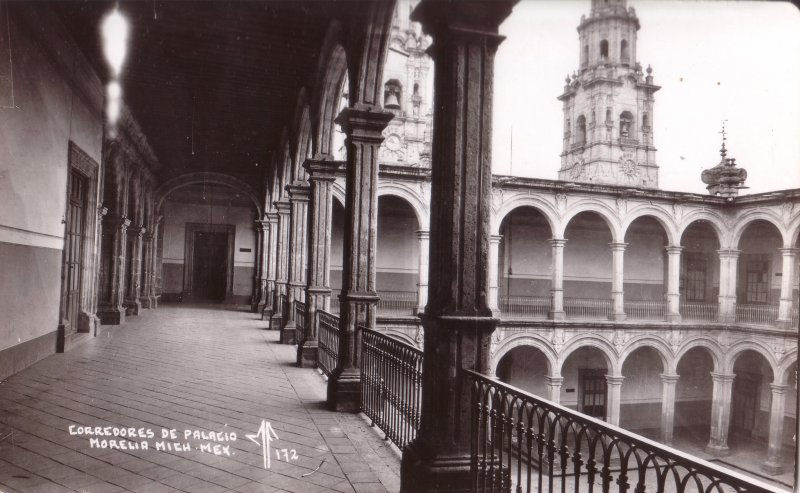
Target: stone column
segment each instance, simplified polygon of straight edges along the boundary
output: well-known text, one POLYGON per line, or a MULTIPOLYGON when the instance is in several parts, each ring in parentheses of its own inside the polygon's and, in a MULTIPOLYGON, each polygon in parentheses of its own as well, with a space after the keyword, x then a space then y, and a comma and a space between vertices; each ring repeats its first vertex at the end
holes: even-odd
POLYGON ((401 492, 471 492, 471 386, 462 371, 471 370, 487 375, 491 375, 490 352, 492 335, 498 323, 489 305, 491 189, 491 154, 493 75, 495 53, 503 38, 498 35, 498 26, 510 13, 515 1, 444 2, 433 0, 422 0, 411 15, 433 39, 429 52, 434 62, 434 81, 433 168, 431 193, 430 250, 437 260, 430 265, 428 303, 423 317, 425 362, 423 374, 421 424, 417 437, 404 451, 401 468, 401 492))
POLYGON ((150 263, 151 267, 150 272, 150 289, 148 293, 149 307, 153 309, 157 308, 159 300, 160 294, 158 290, 159 268, 159 246, 161 233, 160 232, 161 227, 160 226, 163 216, 157 216, 153 224, 153 236, 150 263))
POLYGON ((559 404, 560 402, 560 393, 564 378, 559 376, 548 376, 543 377, 545 378, 545 383, 548 388, 548 399, 554 403, 559 404))
POLYGON ((275 302, 275 293, 277 289, 276 282, 277 267, 278 257, 279 217, 276 212, 270 212, 265 214, 266 220, 269 225, 267 232, 268 236, 266 243, 266 281, 265 304, 262 313, 262 320, 267 319, 269 320, 272 315, 275 302))
POLYGON ((377 210, 378 154, 383 138, 382 131, 393 117, 393 113, 365 110, 358 106, 344 109, 336 119, 347 136, 346 143, 347 151, 345 217, 343 252, 342 286, 340 295, 339 360, 328 381, 328 403, 337 411, 357 411, 360 404, 360 374, 358 356, 359 343, 356 330, 358 326, 375 328, 375 313, 377 305, 375 259, 377 239, 377 210))
POLYGON ((741 250, 729 249, 718 251, 720 262, 719 299, 719 313, 718 322, 731 323, 735 322, 736 304, 738 258, 741 250))
POLYGON ((138 315, 141 309, 140 293, 141 281, 142 242, 146 229, 141 225, 131 229, 128 237, 131 245, 130 274, 127 283, 127 289, 125 302, 126 312, 132 315, 138 315))
POLYGON ((127 244, 127 229, 130 224, 130 220, 117 214, 105 215, 103 222, 100 279, 99 307, 98 314, 102 324, 118 325, 125 322, 125 309, 123 305, 125 284, 125 260, 127 244))
POLYGON ((610 243, 612 254, 612 312, 611 319, 617 321, 621 321, 626 319, 626 315, 624 311, 624 253, 627 243, 615 242, 617 243, 610 243))
POLYGON ((267 261, 267 243, 269 232, 269 222, 263 219, 254 220, 257 232, 256 247, 254 292, 251 310, 254 313, 261 313, 266 303, 266 285, 267 281, 266 277, 267 261))
POLYGON ((270 320, 270 329, 275 330, 280 329, 282 325, 283 309, 281 305, 281 295, 286 296, 288 291, 288 278, 289 222, 290 211, 291 207, 288 200, 282 199, 274 203, 277 211, 278 219, 278 236, 276 244, 276 275, 272 314, 270 320))
POLYGON ((142 307, 146 309, 155 308, 151 305, 152 283, 153 256, 154 242, 154 231, 150 230, 143 234, 142 247, 143 278, 141 284, 141 289, 140 298, 142 307))
POLYGON ((666 300, 667 304, 666 311, 666 320, 670 322, 681 322, 680 305, 680 294, 679 287, 682 246, 665 246, 668 258, 667 287, 666 300))
POLYGON ((95 239, 93 247, 95 252, 93 262, 91 274, 91 281, 88 283, 89 289, 87 294, 88 298, 88 308, 86 320, 86 326, 81 329, 95 337, 100 324, 100 319, 98 316, 98 304, 100 296, 100 269, 102 258, 102 246, 103 218, 108 212, 107 207, 99 206, 97 209, 95 229, 95 239))
POLYGON ((290 200, 290 231, 289 235, 287 301, 288 309, 282 322, 280 341, 284 344, 295 344, 299 341, 297 335, 298 329, 295 318, 294 301, 303 301, 305 296, 307 259, 307 238, 309 191, 308 185, 293 184, 286 187, 290 200))
POLYGON ((499 245, 503 235, 491 235, 489 239, 489 260, 488 283, 488 307, 495 313, 500 313, 499 298, 499 245))
POLYGON ((301 367, 315 367, 317 363, 318 347, 316 316, 318 310, 323 310, 329 305, 331 293, 330 284, 330 261, 331 251, 333 195, 332 188, 336 171, 342 165, 340 161, 307 159, 304 166, 309 176, 310 188, 310 196, 308 222, 308 276, 305 294, 306 307, 304 332, 297 349, 297 364, 301 367))
POLYGON ((797 248, 781 248, 780 251, 783 259, 782 266, 781 289, 779 307, 779 313, 777 321, 782 328, 789 329, 798 329, 791 326, 792 312, 794 297, 793 292, 794 288, 793 284, 794 280, 796 262, 798 250, 797 248))
POLYGON ((567 240, 562 238, 555 238, 550 240, 552 247, 552 275, 551 298, 551 309, 548 317, 553 320, 565 320, 563 279, 564 265, 564 250, 567 240))
POLYGON ((621 387, 625 377, 616 375, 606 375, 607 391, 606 414, 606 422, 615 426, 619 426, 621 399, 621 387))
POLYGON ((430 235, 429 231, 419 230, 417 234, 419 242, 419 253, 417 293, 417 305, 415 313, 419 314, 424 312, 428 297, 428 283, 429 261, 429 241, 430 235))
POLYGON ((783 473, 784 469, 781 459, 786 393, 791 388, 789 385, 772 383, 770 386, 772 393, 768 441, 767 459, 762 466, 763 470, 772 475, 778 475, 783 473))
POLYGON ((680 376, 677 374, 661 374, 662 388, 662 402, 661 425, 661 442, 668 445, 672 443, 674 432, 675 390, 676 392, 676 386, 680 376))
POLYGON ((710 439, 705 452, 718 456, 726 456, 730 454, 730 450, 727 443, 731 410, 731 402, 733 381, 736 375, 711 372, 713 382, 712 405, 710 431, 710 439))

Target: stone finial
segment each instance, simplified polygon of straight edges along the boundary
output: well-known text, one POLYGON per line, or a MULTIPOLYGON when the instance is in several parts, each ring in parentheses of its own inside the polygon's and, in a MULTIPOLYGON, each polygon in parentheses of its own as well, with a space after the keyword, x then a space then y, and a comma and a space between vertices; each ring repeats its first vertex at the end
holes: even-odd
POLYGON ((724 197, 730 199, 738 195, 738 189, 748 188, 743 184, 747 177, 747 173, 745 169, 741 168, 736 168, 735 158, 728 158, 727 156, 725 123, 724 120, 721 132, 722 136, 722 144, 720 150, 721 161, 712 168, 704 170, 701 175, 701 180, 707 185, 707 189, 711 195, 724 197))

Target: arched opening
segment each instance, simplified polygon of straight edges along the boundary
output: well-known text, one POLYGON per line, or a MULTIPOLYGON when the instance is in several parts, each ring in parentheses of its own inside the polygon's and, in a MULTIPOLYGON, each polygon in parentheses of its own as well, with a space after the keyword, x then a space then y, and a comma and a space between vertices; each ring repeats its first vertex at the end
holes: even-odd
POLYGON ((662 384, 661 375, 664 371, 661 355, 652 347, 641 347, 629 354, 623 364, 621 372, 624 377, 621 390, 620 417, 620 426, 624 428, 645 436, 657 439, 660 435, 662 408, 662 384))
POLYGON ((739 254, 736 299, 736 323, 764 325, 773 325, 778 317, 779 301, 781 297, 781 284, 783 265, 780 249, 782 245, 782 237, 776 226, 766 220, 755 220, 746 227, 738 243, 739 254))
POLYGON ((541 212, 531 207, 520 207, 507 214, 501 223, 498 268, 500 307, 503 317, 546 318, 550 307, 550 294, 552 275, 552 248, 550 241, 553 235, 546 218, 541 212))
POLYGON ((540 349, 530 346, 520 346, 510 350, 502 357, 497 366, 496 375, 501 381, 544 398, 549 399, 549 390, 545 378, 550 372, 547 358, 540 349))
POLYGON ((708 442, 710 430, 713 388, 712 373, 714 369, 714 361, 708 349, 704 347, 694 347, 685 353, 678 362, 676 371, 678 378, 675 391, 674 414, 674 426, 675 442, 702 448, 708 442))
POLYGON ((681 265, 679 282, 680 304, 680 313, 683 320, 690 321, 716 321, 718 317, 719 273, 719 239, 713 227, 708 221, 698 220, 690 224, 683 233, 681 239, 681 265))
POLYGON ((599 348, 585 346, 577 349, 570 354, 564 362, 561 373, 563 378, 560 400, 562 405, 599 419, 606 419, 608 412, 607 406, 608 402, 606 376, 609 372, 605 355, 599 348))
POLYGON ((609 245, 613 240, 608 224, 598 213, 586 211, 578 214, 571 219, 565 231, 566 244, 564 248, 563 276, 564 302, 564 309, 568 318, 581 319, 608 319, 611 314, 612 256, 609 245))
POLYGON ((378 305, 378 315, 415 316, 417 301, 417 287, 419 280, 419 241, 417 232, 420 228, 414 209, 405 199, 390 194, 378 197, 378 214, 376 260, 376 288, 381 299, 378 305))
POLYGON ((600 43, 600 57, 601 61, 604 61, 608 59, 609 53, 609 45, 608 41, 604 39, 600 43))
POLYGON ((768 437, 771 411, 770 407, 772 395, 770 384, 774 381, 772 368, 765 357, 754 350, 744 350, 736 359, 733 369, 735 376, 731 394, 728 445, 733 450, 743 448, 754 448, 762 453, 768 437))
POLYGON ((619 138, 634 138, 635 132, 633 126, 633 118, 632 114, 628 111, 624 111, 620 114, 619 125, 619 138))
POLYGON ((620 43, 620 56, 622 64, 630 64, 630 59, 629 46, 627 40, 623 39, 620 43))
POLYGON ((586 120, 584 115, 580 115, 576 122, 576 130, 575 145, 584 145, 586 142, 586 120))
MULTIPOLYGON (((333 143, 332 152, 335 159, 341 161, 346 161, 347 157, 346 145, 345 144, 346 135, 339 124, 335 122, 334 126, 333 143)), ((349 106, 349 78, 346 70, 341 85, 341 90, 336 115, 340 114, 341 111, 349 106)))
POLYGON ((388 110, 393 111, 398 111, 401 109, 402 95, 402 84, 396 79, 391 79, 384 84, 384 94, 383 107, 388 110))
POLYGON ((248 195, 228 185, 217 183, 195 183, 174 189, 164 197, 163 269, 162 273, 163 299, 170 301, 204 301, 223 302, 227 304, 249 304, 253 293, 257 250, 255 224, 258 211, 248 195))
POLYGON ((343 247, 345 220, 345 213, 344 206, 335 196, 332 201, 331 246, 330 268, 331 300, 330 309, 331 313, 339 313, 340 308, 338 296, 341 292, 342 282, 343 258, 343 247))
POLYGON ((581 68, 585 68, 588 66, 589 52, 589 47, 588 45, 584 45, 581 54, 581 58, 580 62, 581 68))
POLYGON ((626 230, 625 237, 626 246, 624 256, 623 287, 624 295, 624 310, 628 319, 641 320, 663 320, 666 314, 665 298, 667 279, 667 259, 665 247, 667 246, 667 235, 661 223, 651 216, 642 216, 633 221, 626 230))

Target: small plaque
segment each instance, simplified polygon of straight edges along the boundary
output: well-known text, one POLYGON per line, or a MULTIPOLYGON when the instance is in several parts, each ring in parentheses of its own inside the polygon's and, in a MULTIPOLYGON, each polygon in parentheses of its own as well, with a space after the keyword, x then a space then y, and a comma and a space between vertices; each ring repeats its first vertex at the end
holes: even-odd
POLYGON ((250 252, 252 251, 251 248, 240 248, 239 251, 242 252, 250 252))

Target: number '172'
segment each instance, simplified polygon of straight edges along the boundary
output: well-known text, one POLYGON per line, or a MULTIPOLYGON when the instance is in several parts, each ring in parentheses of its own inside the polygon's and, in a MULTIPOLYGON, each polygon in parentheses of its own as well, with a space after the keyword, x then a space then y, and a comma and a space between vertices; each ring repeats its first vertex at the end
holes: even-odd
POLYGON ((295 449, 288 449, 285 448, 281 449, 275 449, 275 453, 278 460, 282 459, 288 462, 288 461, 293 460, 297 460, 298 456, 295 449))

